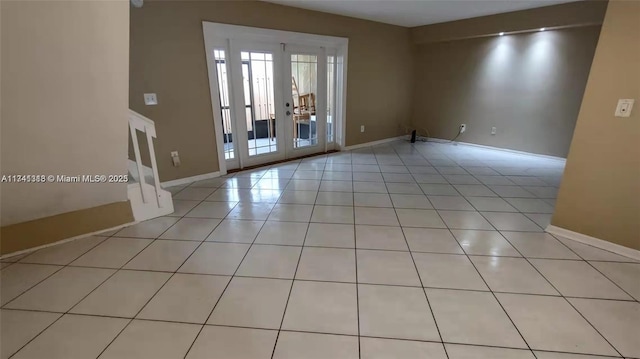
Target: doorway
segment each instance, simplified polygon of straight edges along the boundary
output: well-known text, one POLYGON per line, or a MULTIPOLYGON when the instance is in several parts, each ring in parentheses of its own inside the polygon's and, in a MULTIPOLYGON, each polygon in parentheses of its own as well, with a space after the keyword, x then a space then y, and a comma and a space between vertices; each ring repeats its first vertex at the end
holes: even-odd
POLYGON ((239 169, 328 151, 343 145, 347 54, 348 40, 341 38, 204 22, 204 34, 219 162, 221 175, 232 169, 239 169))

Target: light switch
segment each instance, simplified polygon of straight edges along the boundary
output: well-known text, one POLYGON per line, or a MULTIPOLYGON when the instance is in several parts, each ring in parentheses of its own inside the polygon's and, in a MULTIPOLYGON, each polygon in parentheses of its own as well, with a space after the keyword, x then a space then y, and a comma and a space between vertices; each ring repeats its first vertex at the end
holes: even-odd
POLYGON ((619 99, 616 109, 615 114, 616 117, 629 117, 635 100, 633 99, 619 99))
POLYGON ((145 105, 156 105, 158 104, 156 94, 154 93, 145 93, 144 95, 144 99, 145 105))

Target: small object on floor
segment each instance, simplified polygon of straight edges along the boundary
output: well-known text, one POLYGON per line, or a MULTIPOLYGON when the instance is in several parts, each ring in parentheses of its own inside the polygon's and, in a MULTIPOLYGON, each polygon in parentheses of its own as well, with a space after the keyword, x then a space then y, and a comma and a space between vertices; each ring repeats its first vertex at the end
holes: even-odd
POLYGON ((416 142, 416 130, 413 130, 411 133, 411 141, 409 142, 414 143, 416 142))

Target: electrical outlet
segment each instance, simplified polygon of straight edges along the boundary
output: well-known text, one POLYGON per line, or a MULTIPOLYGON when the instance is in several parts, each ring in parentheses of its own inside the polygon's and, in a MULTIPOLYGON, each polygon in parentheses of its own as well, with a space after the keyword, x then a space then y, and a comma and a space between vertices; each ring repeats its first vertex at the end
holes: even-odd
POLYGON ((466 124, 461 124, 460 127, 459 133, 460 131, 460 133, 464 133, 466 130, 466 124))
POLYGON ((496 135, 497 130, 496 127, 492 127, 491 130, 491 135, 496 135))
POLYGON ((145 93, 144 95, 144 99, 145 105, 156 105, 158 104, 157 97, 155 93, 145 93))
POLYGON ((360 132, 363 132, 361 133, 365 132, 365 127, 366 126, 362 125, 360 127, 360 132))
POLYGON ((619 99, 616 109, 615 114, 616 117, 630 117, 631 111, 633 107, 633 105, 635 101, 634 99, 619 99))

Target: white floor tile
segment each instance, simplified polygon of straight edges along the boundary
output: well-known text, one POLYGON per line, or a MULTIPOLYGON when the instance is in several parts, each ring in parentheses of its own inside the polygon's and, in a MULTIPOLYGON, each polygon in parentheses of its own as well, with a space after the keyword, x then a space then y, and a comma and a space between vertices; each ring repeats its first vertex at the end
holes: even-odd
POLYGON ((167 271, 171 272, 176 271, 189 256, 193 253, 200 243, 191 241, 156 240, 125 265, 123 269, 162 271, 167 271))
POLYGON ((88 294, 115 272, 114 270, 93 268, 65 267, 9 303, 5 307, 5 308, 35 310, 57 312, 66 312, 88 294))
POLYGON ((314 208, 313 213, 311 218, 311 222, 322 223, 333 223, 354 224, 354 207, 338 206, 327 206, 315 205, 314 208))
POLYGON ((205 242, 198 248, 180 268, 178 271, 184 273, 206 274, 227 275, 233 275, 242 260, 249 249, 250 245, 246 244, 231 243, 205 242))
POLYGON ((283 222, 273 221, 267 221, 260 231, 254 243, 267 244, 296 245, 301 246, 304 241, 308 226, 308 223, 283 222))
POLYGON ((581 261, 530 259, 531 263, 565 296, 595 298, 612 299, 633 300, 630 296, 625 293, 612 282, 596 270, 591 267, 588 263, 581 261))
POLYGON ((237 202, 210 202, 206 201, 199 204, 192 209, 185 215, 186 217, 207 218, 217 218, 221 219, 226 217, 226 216, 237 204, 237 202))
POLYGON ((640 324, 640 303, 636 302, 627 302, 604 300, 578 299, 568 299, 588 321, 597 328, 600 333, 625 357, 640 357, 640 343, 638 340, 637 331, 640 324))
POLYGON ((353 193, 331 192, 318 192, 315 204, 325 206, 346 206, 353 207, 353 193))
POLYGON ((386 182, 386 186, 389 193, 394 194, 423 194, 423 192, 418 184, 414 183, 402 183, 386 182))
POLYGON ((432 204, 435 209, 444 210, 456 210, 473 211, 474 209, 468 201, 464 197, 460 196, 428 196, 429 200, 432 204))
POLYGON ((425 195, 419 194, 391 194, 390 196, 392 201, 393 207, 398 208, 426 209, 432 209, 433 207, 425 195))
POLYGON ((388 194, 366 193, 354 193, 354 205, 362 207, 393 207, 390 196, 388 194))
POLYGON ((507 232, 503 230, 502 234, 524 257, 537 258, 568 259, 581 259, 560 242, 552 236, 546 233, 507 232))
POLYGON ((124 265, 152 242, 153 240, 149 239, 133 238, 123 238, 113 237, 107 239, 71 263, 72 266, 100 267, 107 268, 120 268, 124 265))
POLYGON ((589 260, 601 261, 624 262, 632 262, 639 263, 639 261, 626 257, 604 250, 588 245, 572 240, 557 236, 556 238, 561 242, 568 247, 574 252, 579 255, 582 259, 589 260))
POLYGON ((309 223, 313 209, 313 205, 287 204, 276 204, 268 217, 268 221, 277 221, 300 222, 309 223))
POLYGON ((358 337, 335 335, 306 333, 290 332, 281 332, 273 356, 274 359, 298 359, 302 358, 309 359, 341 358, 348 359, 355 359, 359 358, 358 351, 358 337))
POLYGON ((528 261, 523 258, 503 257, 477 256, 470 256, 471 260, 492 291, 499 292, 521 293, 551 295, 560 295, 553 287, 528 261))
POLYGON ((199 325, 179 323, 174 323, 153 321, 133 320, 107 348, 100 357, 106 359, 139 358, 184 358, 191 345, 197 336, 200 329, 199 325))
POLYGON ((177 273, 171 277, 162 288, 146 305, 136 318, 169 321, 204 324, 210 313, 229 281, 230 277, 224 276, 185 274, 177 273))
POLYGON ((370 250, 357 250, 357 259, 358 281, 360 283, 397 285, 416 286, 421 286, 419 277, 411 256, 409 252, 370 250))
POLYGON ((470 255, 510 256, 521 257, 517 250, 497 231, 473 230, 451 230, 452 233, 466 253, 470 255))
POLYGON ((237 275, 242 276, 264 277, 290 279, 294 278, 295 273, 302 247, 286 246, 260 245, 253 245, 238 269, 237 275))
POLYGON ((640 300, 640 281, 637 279, 640 278, 640 264, 632 263, 595 262, 590 262, 595 268, 615 283, 630 295, 634 297, 636 300, 640 300))
POLYGON ((390 226, 399 226, 398 219, 395 211, 391 208, 382 208, 360 207, 355 207, 355 223, 358 224, 381 225, 390 226))
POLYGON ((98 236, 90 236, 90 237, 78 239, 57 245, 38 250, 26 256, 19 261, 19 263, 48 264, 55 265, 67 265, 106 239, 98 236))
POLYGON ((406 227, 402 229, 411 250, 415 252, 428 252, 443 253, 464 254, 463 250, 448 229, 415 228, 406 227))
POLYGON ((13 310, 2 310, 0 313, 0 331, 2 334, 0 350, 0 357, 4 359, 8 358, 16 352, 50 325, 62 315, 62 314, 41 312, 13 310))
POLYGON ((207 241, 222 242, 245 243, 253 243, 257 235, 264 223, 264 221, 236 220, 232 220, 223 220, 216 228, 206 239, 207 241))
MULTIPOLYGON (((209 234, 214 230, 221 220, 219 219, 197 218, 182 218, 160 236, 160 239, 183 240, 204 241, 209 234)), ((212 204, 216 202, 208 202, 212 204)))
POLYGON ((234 208, 227 216, 228 219, 236 219, 259 220, 266 220, 270 213, 274 205, 273 203, 263 203, 243 202, 239 202, 234 208))
POLYGON ((399 227, 360 225, 355 225, 356 241, 356 247, 360 249, 372 249, 393 250, 408 251, 407 244, 401 228, 399 227))
POLYGON ((591 354, 616 355, 615 351, 593 328, 564 298, 544 296, 512 294, 496 294, 499 300, 532 349, 591 354))
POLYGON ((291 204, 303 204, 312 205, 315 203, 318 192, 314 191, 284 191, 278 201, 278 203, 291 204))
POLYGON ((302 252, 295 279, 343 282, 356 282, 355 249, 329 248, 323 248, 305 247, 302 252))
POLYGON ((481 212, 484 217, 498 230, 503 231, 519 231, 538 232, 542 232, 542 228, 522 214, 520 213, 494 212, 481 212))
POLYGON ((231 358, 262 359, 269 359, 271 357, 278 333, 276 330, 264 330, 240 328, 205 326, 193 345, 185 359, 227 359, 231 358))
POLYGON ((466 229, 489 230, 495 229, 479 212, 471 211, 450 211, 438 210, 438 212, 447 226, 452 229, 466 229))
POLYGON ((358 331, 358 324, 356 284, 299 281, 295 281, 293 286, 288 305, 286 310, 282 329, 287 330, 308 331, 326 333, 356 335, 358 331))
POLYGON ((16 263, 0 271, 0 293, 1 305, 4 305, 40 282, 62 268, 60 266, 25 264, 16 263))
POLYGON ((315 223, 310 223, 307 232, 306 238, 304 244, 306 246, 328 247, 355 248, 355 241, 354 226, 349 224, 337 224, 315 223))
POLYGON ((399 287, 372 285, 358 285, 360 335, 367 336, 404 339, 439 341, 440 338, 425 295, 421 288, 399 287))
POLYGON ((423 253, 413 253, 413 257, 422 281, 423 287, 476 290, 488 290, 487 286, 470 261, 465 255, 423 253))
POLYGON ((438 213, 434 210, 412 209, 396 209, 397 216, 402 227, 411 227, 434 228, 447 228, 438 213))
POLYGON ((119 237, 149 238, 153 239, 158 237, 165 231, 179 220, 178 218, 166 217, 159 217, 126 227, 117 232, 114 236, 119 237))
POLYGON ((446 359, 447 357, 442 344, 414 341, 373 338, 366 338, 362 337, 360 341, 362 359, 379 359, 402 358, 419 358, 446 359))
POLYGON ((500 348, 486 347, 469 345, 449 344, 445 344, 446 349, 450 359, 532 359, 537 358, 528 350, 500 348))
POLYGON ((69 313, 133 318, 156 293, 169 278, 172 274, 159 272, 133 271, 121 270, 116 273, 70 310, 69 313))
POLYGON ((81 358, 96 358, 130 321, 126 319, 66 314, 11 358, 37 358, 58 359, 81 358))
POLYGON ((476 210, 480 211, 503 212, 517 212, 518 210, 516 209, 503 199, 496 197, 465 197, 473 206, 476 210))
POLYGON ((519 348, 528 348, 510 320, 491 293, 452 290, 432 289, 425 289, 443 339, 446 342, 519 348))
POLYGON ((208 324, 274 329, 279 329, 281 324, 286 304, 292 284, 290 280, 234 277, 209 319, 208 324))

